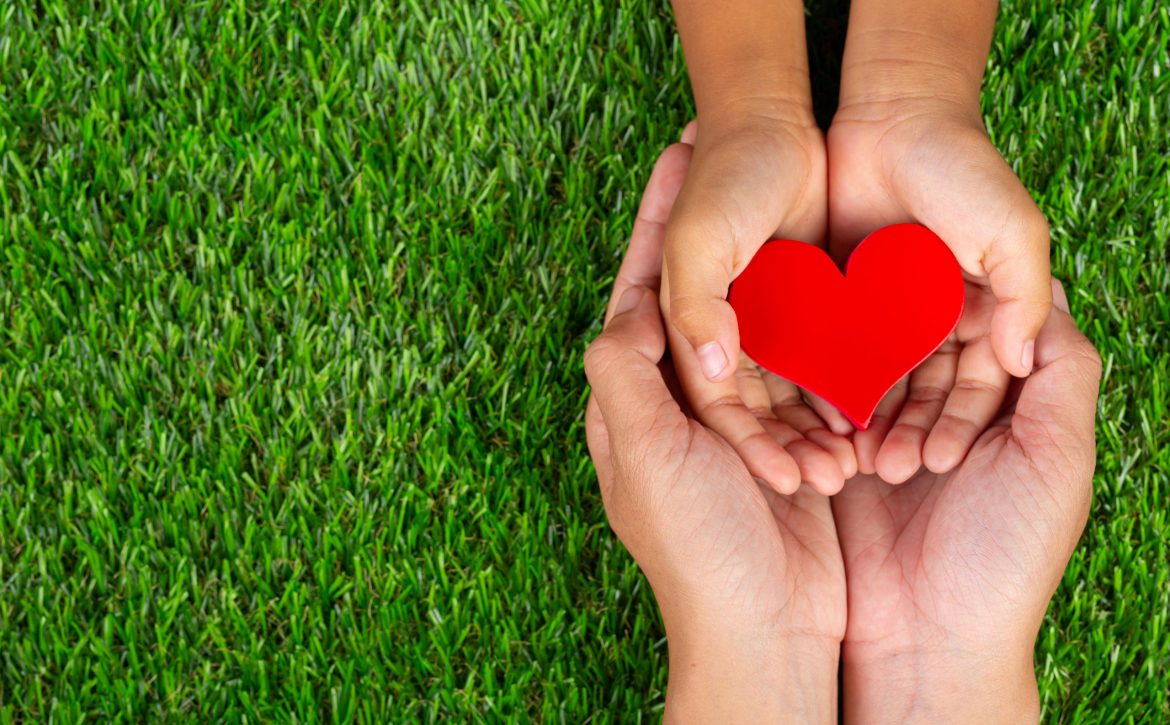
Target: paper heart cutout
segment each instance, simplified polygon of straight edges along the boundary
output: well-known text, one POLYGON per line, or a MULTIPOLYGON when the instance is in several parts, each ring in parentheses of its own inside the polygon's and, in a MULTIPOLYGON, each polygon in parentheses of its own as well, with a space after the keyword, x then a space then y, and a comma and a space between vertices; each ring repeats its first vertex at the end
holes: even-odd
POLYGON ((915 223, 884 227, 865 238, 850 255, 844 276, 824 251, 808 243, 779 239, 765 243, 730 287, 728 300, 737 314, 742 349, 759 365, 832 403, 861 430, 866 429, 880 400, 902 378, 938 349, 957 325, 963 311, 965 291, 961 268, 947 245, 929 229, 915 223))

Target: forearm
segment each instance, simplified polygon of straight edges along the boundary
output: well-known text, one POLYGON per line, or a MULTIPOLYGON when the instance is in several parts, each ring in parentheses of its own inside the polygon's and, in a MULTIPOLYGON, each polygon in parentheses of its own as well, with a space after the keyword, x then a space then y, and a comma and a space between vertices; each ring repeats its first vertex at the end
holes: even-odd
POLYGON ((666 722, 706 722, 747 723, 774 722, 835 723, 837 708, 837 677, 839 658, 839 642, 811 637, 716 636, 686 637, 676 633, 669 638, 670 668, 666 712, 666 722))
POLYGON ((866 655, 846 644, 842 666, 844 722, 849 723, 1036 723, 1039 717, 1039 702, 1030 646, 1000 649, 977 656, 964 656, 949 652, 926 653, 921 651, 898 654, 866 655))
POLYGON ((804 26, 804 10, 801 0, 730 0, 724 3, 705 0, 673 0, 673 6, 690 76, 701 128, 705 120, 719 122, 737 114, 762 112, 801 122, 811 122, 811 93, 804 26))
POLYGON ((968 112, 978 113, 981 82, 993 34, 997 7, 997 0, 957 0, 951 3, 932 0, 854 0, 851 7, 847 39, 842 69, 840 106, 845 107, 885 104, 919 100, 952 104, 968 112))

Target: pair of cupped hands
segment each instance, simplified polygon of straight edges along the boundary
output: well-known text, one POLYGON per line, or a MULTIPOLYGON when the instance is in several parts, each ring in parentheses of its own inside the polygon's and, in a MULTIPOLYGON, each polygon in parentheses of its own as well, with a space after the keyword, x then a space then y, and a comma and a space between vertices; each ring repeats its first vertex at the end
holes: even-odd
POLYGON ((830 719, 837 706, 838 669, 846 712, 870 721, 934 715, 951 720, 1036 716, 1038 705, 1031 651, 1047 607, 1087 519, 1095 459, 1094 416, 1101 369, 1097 353, 1072 320, 1062 286, 1049 277, 1047 225, 1028 194, 984 134, 979 119, 923 111, 890 118, 842 109, 825 140, 810 118, 792 120, 749 114, 730 127, 688 125, 681 141, 662 152, 648 183, 600 334, 585 355, 591 389, 586 432, 610 523, 646 574, 658 600, 671 648, 667 712, 727 720, 785 713, 790 719, 830 719), (724 300, 728 285, 769 237, 824 243, 839 264, 868 232, 904 220, 926 224, 949 244, 968 279, 965 313, 950 341, 887 394, 866 431, 856 431, 835 409, 739 356, 734 314, 724 300))

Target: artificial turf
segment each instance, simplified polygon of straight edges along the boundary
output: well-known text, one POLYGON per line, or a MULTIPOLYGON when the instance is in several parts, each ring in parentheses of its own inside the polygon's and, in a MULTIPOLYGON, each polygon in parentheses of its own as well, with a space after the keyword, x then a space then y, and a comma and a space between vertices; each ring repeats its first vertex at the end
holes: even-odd
MULTIPOLYGON (((662 713, 667 647, 648 585, 607 527, 583 439, 581 352, 593 335, 649 168, 660 149, 675 139, 692 110, 680 47, 665 3, 537 0, 248 2, 6 0, 0 17, 0 721, 643 720, 662 713)), ((1047 722, 1149 722, 1170 720, 1170 519, 1170 264, 1170 12, 1157 0, 1009 0, 1002 7, 983 100, 991 136, 1045 211, 1052 225, 1054 272, 1067 281, 1074 312, 1105 358, 1094 511, 1037 641, 1036 663, 1047 722)), ((828 119, 844 7, 831 0, 811 5, 820 118, 828 119)))

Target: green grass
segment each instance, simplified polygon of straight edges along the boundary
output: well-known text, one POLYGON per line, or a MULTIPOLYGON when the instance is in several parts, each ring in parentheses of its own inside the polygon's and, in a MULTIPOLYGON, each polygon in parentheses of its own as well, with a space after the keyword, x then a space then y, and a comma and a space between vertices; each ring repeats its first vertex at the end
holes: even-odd
MULTIPOLYGON (((650 164, 691 115, 684 62, 664 3, 510 1, 460 2, 11 2, 0 3, 0 721, 468 719, 656 719, 662 710, 667 652, 660 622, 645 580, 606 526, 583 440, 581 351, 593 335, 650 164)), ((1095 510, 1036 645, 1045 719, 1057 722, 1143 722, 1169 719, 1170 357, 1170 145, 1170 14, 1158 0, 1005 2, 986 84, 985 108, 993 138, 1052 220, 1055 272, 1069 282, 1074 312, 1105 358, 1095 510)), ((818 3, 813 28, 822 118, 828 118, 840 2, 818 3)))

